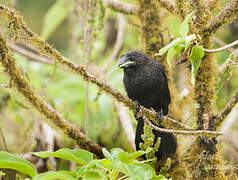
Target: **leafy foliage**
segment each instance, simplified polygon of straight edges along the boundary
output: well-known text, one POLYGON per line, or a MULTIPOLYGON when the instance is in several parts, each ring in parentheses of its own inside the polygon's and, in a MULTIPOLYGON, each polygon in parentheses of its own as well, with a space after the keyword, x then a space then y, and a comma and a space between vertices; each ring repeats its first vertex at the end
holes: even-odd
MULTIPOLYGON (((167 58, 167 62, 170 67, 171 65, 171 61, 174 56, 178 55, 180 56, 181 55, 181 51, 184 50, 183 52, 185 53, 188 49, 191 44, 192 41, 196 39, 196 35, 194 34, 188 35, 189 29, 189 23, 188 25, 189 20, 194 13, 196 11, 194 11, 192 12, 186 16, 184 20, 180 26, 179 31, 181 37, 178 38, 174 40, 170 43, 164 47, 160 49, 159 53, 155 55, 157 55, 161 56, 162 55, 168 51, 167 58)), ((192 49, 189 59, 191 63, 192 69, 192 73, 191 82, 194 87, 195 81, 195 76, 200 65, 202 59, 204 55, 204 51, 202 46, 196 45, 192 48, 192 49)))
MULTIPOLYGON (((30 176, 31 177, 33 177, 37 175, 36 168, 29 162, 23 159, 9 153, 8 152, 0 151, 0 168, 6 168, 16 170, 30 176)), ((3 175, 3 173, 0 174, 3 175)))
MULTIPOLYGON (((59 179, 63 180, 86 179, 116 179, 119 177, 123 177, 129 180, 139 180, 150 179, 157 180, 167 179, 161 175, 157 176, 155 170, 149 165, 135 159, 147 153, 143 151, 139 151, 131 153, 126 152, 119 148, 113 148, 110 153, 104 147, 103 152, 105 159, 94 159, 93 154, 85 150, 79 149, 73 150, 65 148, 58 150, 54 152, 50 152, 46 151, 32 153, 35 155, 44 158, 51 157, 55 157, 63 159, 73 161, 79 165, 72 171, 61 170, 57 171, 48 171, 44 173, 37 175, 36 169, 32 164, 25 160, 6 152, 0 152, 0 168, 7 168, 16 170, 28 175, 34 179, 32 180, 48 180, 59 179)), ((5 175, 2 172, 1 175, 5 175)))

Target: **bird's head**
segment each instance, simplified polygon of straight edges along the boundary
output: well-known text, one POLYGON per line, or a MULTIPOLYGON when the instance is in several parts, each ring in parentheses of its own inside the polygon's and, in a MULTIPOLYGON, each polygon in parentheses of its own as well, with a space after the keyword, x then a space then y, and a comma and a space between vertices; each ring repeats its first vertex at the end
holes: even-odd
POLYGON ((125 69, 134 67, 144 64, 146 61, 147 57, 144 53, 137 51, 128 51, 127 53, 123 54, 120 58, 118 62, 118 68, 122 68, 125 69))

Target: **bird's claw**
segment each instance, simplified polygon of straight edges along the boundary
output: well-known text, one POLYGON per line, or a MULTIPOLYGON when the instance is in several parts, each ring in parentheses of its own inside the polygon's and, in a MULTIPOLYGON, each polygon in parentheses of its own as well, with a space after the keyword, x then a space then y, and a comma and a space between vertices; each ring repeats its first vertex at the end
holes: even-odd
POLYGON ((143 109, 140 116, 137 116, 137 115, 140 111, 140 103, 137 101, 135 101, 136 105, 136 111, 134 115, 136 120, 138 121, 139 119, 143 117, 144 111, 143 109))

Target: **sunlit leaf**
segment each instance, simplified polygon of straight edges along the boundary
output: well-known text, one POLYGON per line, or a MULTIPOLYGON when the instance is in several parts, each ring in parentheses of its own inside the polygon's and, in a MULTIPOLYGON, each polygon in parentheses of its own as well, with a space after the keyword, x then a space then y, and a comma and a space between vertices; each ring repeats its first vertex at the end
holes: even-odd
POLYGON ((189 58, 192 66, 192 75, 191 82, 194 87, 195 81, 195 77, 199 67, 201 63, 201 59, 202 59, 204 55, 204 51, 202 47, 202 46, 197 45, 193 47, 192 50, 192 51, 189 58))
POLYGON ((129 152, 124 152, 118 153, 117 157, 118 159, 119 160, 123 162, 128 164, 129 163, 136 159, 137 158, 147 153, 144 151, 136 151, 138 152, 128 153, 129 152))
POLYGON ((180 26, 180 27, 179 31, 181 36, 185 37, 188 33, 189 29, 189 25, 188 22, 190 18, 194 13, 196 11, 194 11, 192 12, 186 16, 184 20, 180 26))
POLYGON ((110 152, 108 152, 106 148, 104 148, 102 149, 103 155, 104 155, 106 159, 112 160, 112 156, 110 152))
POLYGON ((159 176, 155 176, 150 179, 152 180, 168 180, 165 176, 161 175, 157 175, 159 176))
POLYGON ((190 44, 190 42, 196 38, 196 35, 195 34, 191 34, 191 35, 185 37, 185 47, 184 52, 186 52, 190 44))
POLYGON ((101 175, 100 177, 100 174, 98 172, 90 170, 90 171, 85 172, 84 177, 83 175, 83 180, 99 180, 103 179, 101 175))
POLYGON ((155 170, 150 166, 146 164, 129 164, 128 166, 129 176, 134 177, 139 177, 141 179, 150 179, 154 176, 156 175, 155 170))
POLYGON ((0 168, 3 168, 16 170, 25 174, 30 175, 28 176, 33 177, 37 175, 37 172, 35 167, 29 162, 28 161, 11 154, 7 152, 1 151, 0 152, 0 168))
POLYGON ((73 150, 65 148, 63 148, 54 152, 43 151, 41 152, 34 152, 33 154, 42 158, 45 158, 50 156, 59 158, 76 162, 77 163, 84 165, 88 163, 93 160, 93 154, 88 151, 80 149, 73 150))
POLYGON ((155 54, 161 56, 162 55, 166 52, 171 48, 179 44, 179 43, 183 43, 184 42, 184 38, 178 38, 174 40, 170 43, 164 47, 160 49, 158 54, 155 54))
POLYGON ((169 66, 170 68, 171 66, 171 61, 172 59, 177 53, 176 49, 173 47, 168 50, 167 58, 167 62, 169 66))
POLYGON ((76 177, 74 177, 73 173, 72 173, 68 171, 60 170, 62 171, 56 171, 58 172, 53 171, 49 171, 38 175, 39 176, 34 177, 33 180, 57 180, 55 179, 64 180, 76 180, 76 177))

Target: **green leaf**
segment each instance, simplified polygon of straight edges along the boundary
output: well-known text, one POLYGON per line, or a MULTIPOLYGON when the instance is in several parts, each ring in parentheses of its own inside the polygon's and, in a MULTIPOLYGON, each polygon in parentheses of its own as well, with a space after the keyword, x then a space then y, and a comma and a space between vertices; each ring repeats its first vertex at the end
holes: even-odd
POLYGON ((157 175, 159 176, 155 176, 150 180, 168 180, 165 176, 161 175, 157 175))
POLYGON ((64 180, 76 180, 76 177, 74 177, 73 173, 72 173, 68 171, 63 170, 59 171, 56 172, 54 171, 50 171, 37 175, 39 176, 34 177, 33 180, 57 180, 55 179, 64 180))
POLYGON ((173 47, 176 51, 178 56, 181 56, 181 50, 184 49, 185 45, 184 47, 184 44, 178 44, 178 45, 173 47))
POLYGON ((65 19, 66 19, 68 13, 73 6, 69 3, 66 4, 66 1, 62 0, 57 0, 51 7, 47 12, 44 17, 43 24, 43 28, 41 34, 41 36, 45 39, 47 39, 57 28, 63 21, 65 19))
POLYGON ((11 154, 7 152, 1 151, 0 152, 0 168, 3 168, 16 170, 25 174, 30 175, 28 176, 33 177, 37 175, 37 172, 35 167, 29 162, 28 161, 11 154))
MULTIPOLYGON (((112 148, 111 150, 112 160, 114 160, 118 159, 118 154, 125 152, 121 149, 119 148, 112 148)), ((126 151, 126 153, 127 153, 127 152, 126 151)))
POLYGON ((84 180, 99 180, 103 179, 98 172, 90 170, 91 171, 88 171, 84 174, 83 179, 84 180))
POLYGON ((168 50, 167 58, 167 62, 170 68, 171 66, 171 60, 177 53, 176 49, 173 47, 168 50))
POLYGON ((124 163, 120 161, 116 160, 117 161, 113 161, 112 163, 104 165, 105 168, 112 170, 116 170, 125 174, 128 174, 128 168, 127 164, 124 163))
POLYGON ((104 148, 102 149, 103 155, 104 155, 106 159, 111 160, 112 160, 112 156, 110 152, 108 152, 106 148, 104 148))
POLYGON ((164 54, 166 52, 171 48, 179 44, 184 42, 184 38, 178 38, 174 40, 170 43, 164 47, 160 49, 158 54, 154 54, 156 55, 159 55, 160 56, 164 54))
POLYGON ((147 153, 144 151, 139 151, 131 153, 125 152, 118 153, 117 158, 119 160, 123 162, 124 163, 128 164, 130 163, 137 158, 147 153))
POLYGON ((179 33, 180 31, 180 35, 184 37, 188 34, 189 28, 188 22, 190 18, 194 13, 196 11, 194 11, 192 12, 186 16, 184 20, 180 26, 179 33))
POLYGON ((185 47, 184 52, 186 52, 190 44, 190 42, 196 38, 196 35, 195 34, 191 34, 191 35, 185 37, 185 47))
POLYGON ((88 163, 93 160, 93 154, 88 151, 80 149, 73 150, 65 148, 63 148, 53 152, 44 151, 42 152, 34 152, 33 154, 42 158, 45 158, 50 156, 59 158, 76 162, 76 163, 84 165, 88 163))
POLYGON ((192 51, 189 58, 192 66, 192 75, 191 82, 194 87, 195 81, 195 76, 201 63, 201 61, 204 55, 204 51, 202 47, 202 46, 197 45, 193 47, 192 50, 192 51))
POLYGON ((134 177, 139 177, 141 179, 150 179, 154 176, 156 175, 155 170, 150 166, 146 164, 129 164, 128 166, 129 176, 134 177))

